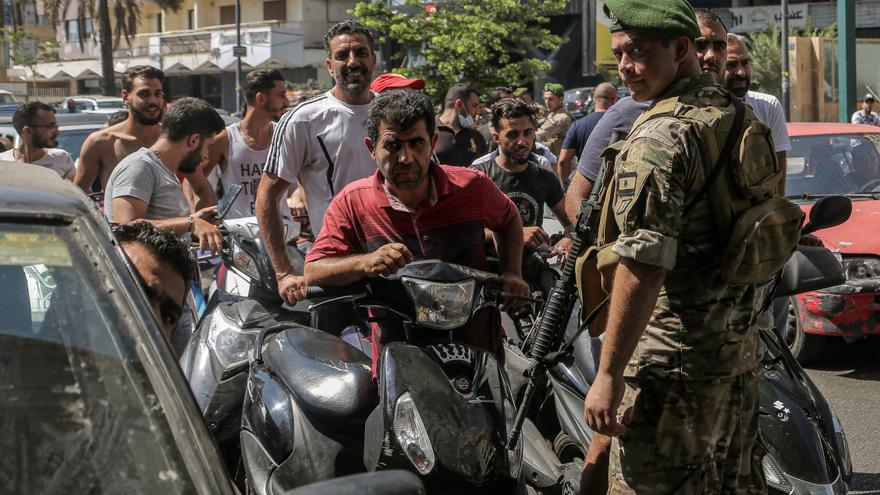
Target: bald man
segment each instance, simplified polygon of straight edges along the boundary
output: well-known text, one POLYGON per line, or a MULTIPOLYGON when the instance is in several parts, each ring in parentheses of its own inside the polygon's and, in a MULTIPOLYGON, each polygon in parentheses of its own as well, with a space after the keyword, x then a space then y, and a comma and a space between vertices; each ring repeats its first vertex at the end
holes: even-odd
POLYGON ((557 172, 564 183, 568 180, 571 170, 571 163, 573 158, 581 155, 588 139, 599 121, 608 109, 618 101, 617 89, 609 83, 601 83, 594 89, 593 96, 595 104, 595 112, 579 119, 569 128, 564 139, 557 164, 557 172))
POLYGON ((727 34, 726 69, 724 80, 724 86, 735 96, 739 98, 752 108, 757 119, 771 129, 774 147, 781 168, 781 179, 779 183, 779 193, 784 194, 787 152, 791 147, 784 110, 778 99, 774 95, 749 90, 750 86, 751 62, 745 38, 735 34, 727 34))

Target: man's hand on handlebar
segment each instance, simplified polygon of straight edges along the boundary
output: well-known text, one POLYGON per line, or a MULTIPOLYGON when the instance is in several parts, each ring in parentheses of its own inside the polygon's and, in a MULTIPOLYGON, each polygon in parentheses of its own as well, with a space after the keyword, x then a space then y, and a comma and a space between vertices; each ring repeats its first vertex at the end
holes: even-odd
POLYGON ((550 236, 540 227, 523 227, 523 239, 524 245, 536 251, 541 244, 550 244, 550 236))
POLYGON ((283 274, 277 277, 278 292, 283 301, 289 305, 293 305, 306 298, 306 285, 305 278, 301 276, 288 273, 289 274, 283 274))
POLYGON ((199 242, 199 248, 202 252, 209 248, 214 254, 218 254, 222 252, 223 244, 223 235, 215 224, 217 209, 216 205, 199 210, 192 215, 193 222, 192 227, 192 232, 199 242))
POLYGON ((411 253, 407 247, 400 243, 391 243, 383 246, 371 253, 364 255, 362 259, 362 272, 368 277, 388 276, 392 274, 412 261, 413 257, 411 253))

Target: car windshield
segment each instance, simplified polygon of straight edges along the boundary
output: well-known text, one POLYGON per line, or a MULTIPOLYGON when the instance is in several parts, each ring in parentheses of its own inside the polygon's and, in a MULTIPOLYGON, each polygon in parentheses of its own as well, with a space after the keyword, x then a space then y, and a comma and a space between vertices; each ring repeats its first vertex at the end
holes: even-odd
POLYGON ((851 134, 792 137, 792 150, 787 154, 786 194, 791 195, 816 194, 846 194, 880 192, 880 133, 873 134, 851 134))
POLYGON ((97 104, 98 108, 103 109, 121 109, 125 108, 121 99, 119 100, 112 100, 98 101, 97 104))
POLYGON ((73 160, 77 161, 83 143, 88 136, 97 129, 63 129, 59 131, 57 147, 68 152, 73 160))
POLYGON ((12 95, 4 93, 0 93, 0 104, 12 104, 17 103, 15 99, 12 95))
POLYGON ((195 489, 175 443, 165 415, 136 350, 139 345, 130 331, 132 318, 115 305, 116 294, 103 288, 108 282, 99 278, 91 259, 84 254, 82 238, 69 226, 0 223, 0 368, 0 453, 4 453, 0 493, 85 494, 118 494, 193 493, 195 489))

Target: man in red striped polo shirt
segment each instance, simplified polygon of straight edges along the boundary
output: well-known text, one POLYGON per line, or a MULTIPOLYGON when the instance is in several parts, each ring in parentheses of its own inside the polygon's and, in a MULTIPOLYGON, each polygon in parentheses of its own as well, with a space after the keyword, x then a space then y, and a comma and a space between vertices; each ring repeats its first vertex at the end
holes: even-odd
MULTIPOLYGON (((305 275, 308 285, 343 286, 367 277, 392 274, 414 259, 439 259, 480 269, 487 269, 484 241, 485 228, 493 232, 501 263, 502 291, 527 296, 528 288, 520 273, 523 241, 521 221, 517 209, 486 175, 472 169, 440 165, 431 161, 431 153, 436 140, 434 111, 428 99, 423 93, 397 90, 384 93, 375 98, 371 106, 367 123, 368 136, 365 142, 378 167, 375 175, 350 183, 332 200, 326 213, 322 230, 306 258, 305 275)), ((470 321, 469 328, 459 333, 464 341, 492 351, 501 356, 501 328, 497 310, 470 321)), ((378 343, 383 344, 403 337, 397 331, 384 327, 378 343)), ((377 355, 377 340, 374 335, 374 359, 377 355)), ((296 296, 304 297, 301 289, 296 296)))

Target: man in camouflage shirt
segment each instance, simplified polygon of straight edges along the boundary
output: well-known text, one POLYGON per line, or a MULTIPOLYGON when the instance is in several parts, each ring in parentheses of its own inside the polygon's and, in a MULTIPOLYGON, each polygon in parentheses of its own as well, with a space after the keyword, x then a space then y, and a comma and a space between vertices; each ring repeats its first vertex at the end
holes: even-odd
POLYGON ((543 144, 549 148, 555 156, 559 156, 564 138, 573 121, 563 107, 564 97, 564 87, 556 83, 545 83, 544 100, 548 113, 541 123, 539 128, 536 133, 537 141, 543 144))
MULTIPOLYGON (((585 402, 585 418, 592 429, 614 437, 610 465, 610 493, 766 493, 761 463, 763 452, 756 442, 758 423, 758 385, 756 371, 759 344, 755 322, 759 302, 754 285, 733 286, 720 281, 719 258, 724 247, 718 243, 709 199, 699 193, 707 179, 695 126, 671 115, 648 120, 632 129, 614 164, 614 191, 607 214, 621 232, 612 250, 620 258, 614 276, 607 327, 598 374, 585 402), (685 211, 685 205, 696 197, 697 201, 685 211)), ((612 23, 612 46, 623 81, 637 101, 653 100, 655 105, 670 97, 690 106, 723 108, 733 120, 732 97, 718 85, 712 74, 702 75, 693 40, 701 35, 691 6, 684 0, 605 0, 605 11, 612 23)), ((723 144, 732 125, 721 124, 717 139, 723 144)))

